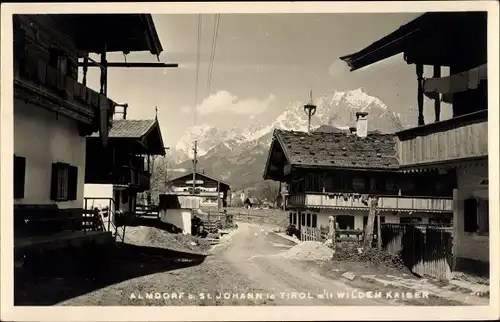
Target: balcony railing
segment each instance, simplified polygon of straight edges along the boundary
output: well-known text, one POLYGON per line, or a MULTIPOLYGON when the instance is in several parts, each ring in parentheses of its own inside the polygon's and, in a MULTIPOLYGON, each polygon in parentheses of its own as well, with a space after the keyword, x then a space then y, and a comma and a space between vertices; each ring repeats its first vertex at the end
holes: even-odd
MULTIPOLYGON (((322 193, 308 193, 306 194, 289 195, 287 202, 287 207, 302 207, 325 208, 338 209, 369 210, 370 198, 365 198, 361 195, 343 194, 338 193, 334 194, 322 193)), ((436 212, 453 212, 453 202, 452 198, 428 197, 400 196, 379 196, 377 207, 382 210, 405 211, 436 212)))
POLYGON ((401 166, 411 166, 440 163, 486 157, 488 154, 488 133, 487 110, 481 111, 430 124, 409 129, 397 133, 399 140, 399 157, 401 166))

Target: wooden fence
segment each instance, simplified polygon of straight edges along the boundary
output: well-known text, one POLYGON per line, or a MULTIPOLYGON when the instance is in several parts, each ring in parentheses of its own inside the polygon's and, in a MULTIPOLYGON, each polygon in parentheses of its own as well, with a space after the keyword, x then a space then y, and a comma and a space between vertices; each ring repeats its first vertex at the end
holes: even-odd
POLYGON ((301 226, 300 229, 301 237, 301 241, 321 241, 321 230, 318 228, 313 227, 301 226))
POLYGON ((361 244, 363 240, 363 231, 359 230, 335 230, 334 237, 335 235, 335 242, 336 244, 340 243, 361 244))
POLYGON ((201 214, 196 214, 203 222, 205 227, 210 231, 214 231, 218 229, 224 229, 234 227, 234 214, 220 212, 220 213, 207 212, 206 216, 201 214))
POLYGON ((391 253, 400 255, 405 265, 415 274, 421 276, 429 276, 441 279, 447 279, 451 278, 452 252, 452 228, 429 225, 391 224, 382 224, 382 245, 383 249, 391 253))

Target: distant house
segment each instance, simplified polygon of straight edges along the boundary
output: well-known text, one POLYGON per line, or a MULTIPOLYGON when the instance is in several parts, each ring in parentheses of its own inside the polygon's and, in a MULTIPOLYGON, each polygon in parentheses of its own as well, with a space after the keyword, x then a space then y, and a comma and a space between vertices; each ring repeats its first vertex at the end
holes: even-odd
POLYGON ((453 217, 454 231, 453 242, 454 270, 467 270, 475 273, 488 275, 490 258, 489 240, 488 114, 487 21, 490 17, 485 12, 477 12, 429 12, 420 16, 356 53, 341 57, 354 71, 398 54, 403 54, 406 63, 414 65, 416 76, 417 118, 418 126, 398 132, 398 148, 401 169, 408 172, 434 173, 456 171, 456 185, 453 191, 453 217), (452 104, 453 118, 441 121, 441 101, 452 104), (424 108, 434 110, 434 119, 424 120, 424 108), (424 78, 424 65, 433 66, 432 76, 424 78), (432 99, 432 106, 424 106, 424 95, 432 99), (449 68, 449 76, 442 77, 441 72, 443 66, 449 68), (467 26, 464 33, 462 26, 467 26))
POLYGON ((340 229, 363 229, 367 222, 370 199, 377 197, 381 221, 388 223, 403 223, 413 221, 424 223, 439 221, 451 223, 452 215, 452 196, 455 176, 454 172, 441 174, 436 171, 424 174, 405 174, 400 171, 396 147, 396 135, 390 134, 366 133, 368 113, 358 113, 357 127, 348 133, 306 132, 275 130, 264 174, 264 179, 286 182, 288 191, 286 208, 289 212, 289 220, 291 224, 316 228, 328 225, 329 216, 335 216, 340 229))
POLYGON ((253 197, 247 197, 244 203, 245 207, 245 208, 249 209, 258 207, 262 204, 261 203, 257 198, 253 197))
POLYGON ((170 188, 164 193, 166 194, 182 196, 187 196, 192 195, 200 197, 204 201, 213 202, 217 206, 218 200, 221 207, 227 207, 228 202, 230 204, 231 195, 230 191, 231 191, 230 185, 226 182, 220 179, 216 178, 204 173, 196 172, 195 177, 195 189, 193 194, 193 173, 189 173, 176 178, 169 181, 166 185, 170 188))

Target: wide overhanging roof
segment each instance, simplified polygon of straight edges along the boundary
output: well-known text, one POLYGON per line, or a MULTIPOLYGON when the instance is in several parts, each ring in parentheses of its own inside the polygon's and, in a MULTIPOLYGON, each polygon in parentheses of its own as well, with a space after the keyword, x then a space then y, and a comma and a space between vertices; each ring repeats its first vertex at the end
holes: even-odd
MULTIPOLYGON (((205 173, 201 173, 197 171, 196 172, 196 179, 200 178, 198 177, 202 177, 218 182, 220 185, 222 189, 224 187, 222 187, 223 185, 226 189, 230 189, 230 187, 229 183, 226 182, 213 176, 209 175, 205 173)), ((192 172, 190 173, 181 175, 174 178, 168 181, 168 183, 173 183, 173 182, 186 177, 188 178, 192 178, 192 172)))
POLYGON ((163 50, 162 46, 155 27, 151 14, 63 14, 58 16, 64 20, 74 35, 78 49, 82 51, 93 53, 101 53, 106 47, 106 52, 123 52, 125 53, 143 51, 148 51, 155 55, 159 55, 163 50))
POLYGON ((471 28, 480 24, 486 16, 484 12, 429 12, 422 15, 402 26, 390 34, 382 38, 363 49, 355 53, 340 57, 340 59, 346 62, 352 71, 362 68, 377 62, 402 53, 409 49, 413 49, 418 41, 432 37, 440 38, 436 40, 441 42, 449 40, 445 33, 453 32, 461 25, 466 25, 471 28))

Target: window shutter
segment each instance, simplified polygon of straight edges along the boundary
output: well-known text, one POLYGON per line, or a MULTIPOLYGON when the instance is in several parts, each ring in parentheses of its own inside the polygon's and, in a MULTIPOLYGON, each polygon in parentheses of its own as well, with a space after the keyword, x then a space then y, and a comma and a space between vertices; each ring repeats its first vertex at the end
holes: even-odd
POLYGON ((477 232, 478 227, 477 214, 477 200, 474 198, 470 198, 465 200, 464 201, 464 231, 467 232, 477 232))
POLYGON ((14 156, 14 197, 15 199, 19 199, 24 198, 25 188, 25 182, 26 162, 26 158, 17 156, 14 156))
POLYGON ((52 200, 53 200, 57 201, 58 193, 58 173, 59 167, 57 163, 52 163, 51 181, 50 198, 52 200))
POLYGON ((74 166, 70 166, 68 170, 68 200, 75 200, 77 199, 78 179, 78 167, 74 166))

